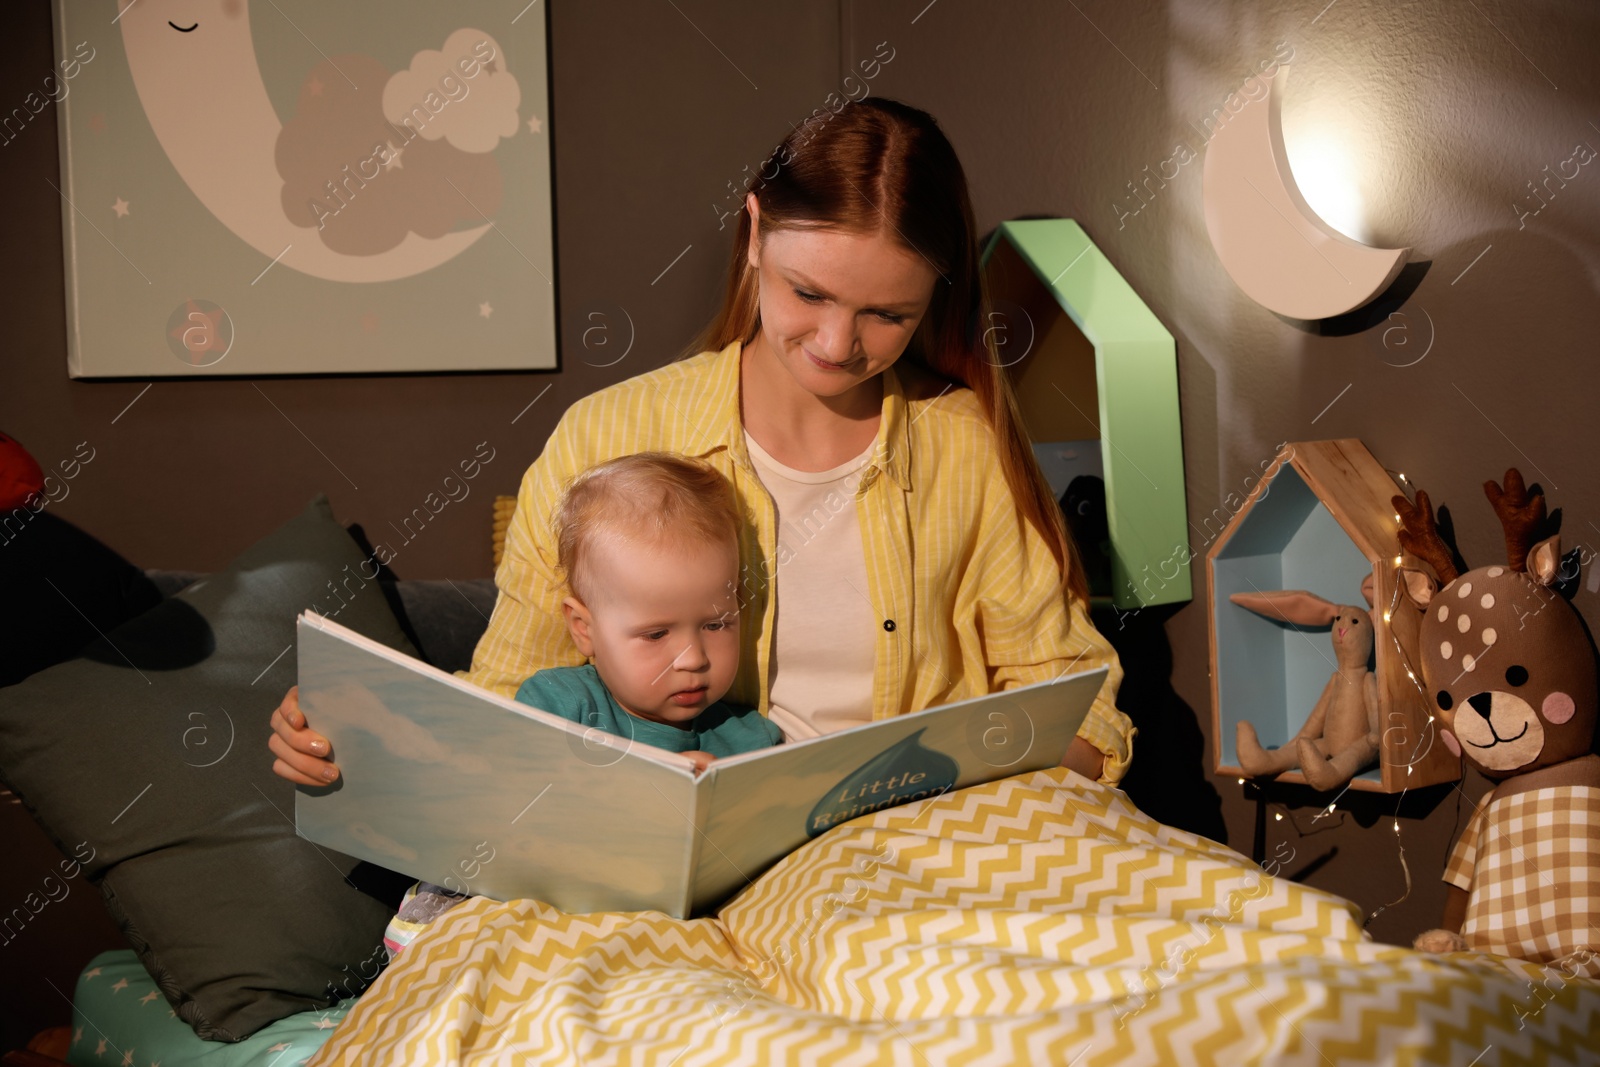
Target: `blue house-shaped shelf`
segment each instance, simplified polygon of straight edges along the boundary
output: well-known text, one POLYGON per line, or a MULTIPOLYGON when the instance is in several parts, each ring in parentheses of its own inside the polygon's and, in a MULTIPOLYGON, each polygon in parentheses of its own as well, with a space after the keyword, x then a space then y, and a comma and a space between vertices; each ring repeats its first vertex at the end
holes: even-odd
MULTIPOLYGON (((1402 491, 1359 440, 1347 439, 1288 444, 1219 534, 1207 553, 1216 772, 1237 776, 1236 730, 1241 719, 1252 722, 1264 747, 1279 747, 1300 731, 1335 667, 1330 632, 1268 619, 1230 601, 1232 593, 1302 588, 1335 603, 1365 606, 1360 587, 1367 574, 1374 578, 1374 653, 1371 665, 1378 678, 1380 764, 1356 777, 1352 789, 1389 793, 1458 779, 1460 766, 1439 741, 1430 703, 1423 689, 1416 651, 1421 614, 1399 590, 1397 524, 1391 499, 1402 491)), ((1279 781, 1305 782, 1297 771, 1277 776, 1279 781)))
MULTIPOLYGON (((981 259, 991 303, 991 329, 1003 333, 998 348, 1012 375, 1026 428, 1047 479, 1058 498, 1077 474, 1104 480, 1103 537, 1109 550, 1109 573, 1095 602, 1126 609, 1191 600, 1192 596, 1185 485, 1174 338, 1074 220, 1067 219, 1038 219, 1001 223, 981 259)), ((1094 557, 1101 547, 1078 534, 1080 550, 1094 557)))

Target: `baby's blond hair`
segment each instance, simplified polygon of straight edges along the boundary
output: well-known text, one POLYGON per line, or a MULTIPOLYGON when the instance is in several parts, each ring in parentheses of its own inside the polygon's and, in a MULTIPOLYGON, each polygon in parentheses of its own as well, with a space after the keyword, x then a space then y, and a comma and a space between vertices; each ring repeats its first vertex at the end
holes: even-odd
POLYGON ((740 518, 732 487, 722 474, 704 461, 669 452, 655 451, 628 455, 595 465, 575 477, 566 488, 552 518, 558 554, 558 567, 572 593, 587 603, 586 547, 595 533, 615 533, 657 545, 724 543, 737 547, 740 518))

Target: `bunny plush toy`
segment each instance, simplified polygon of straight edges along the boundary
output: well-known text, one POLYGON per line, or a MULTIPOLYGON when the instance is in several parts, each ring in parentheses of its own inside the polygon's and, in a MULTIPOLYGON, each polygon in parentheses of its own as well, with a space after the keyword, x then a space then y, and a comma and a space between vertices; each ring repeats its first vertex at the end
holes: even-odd
POLYGON ((1450 886, 1442 927, 1418 936, 1414 947, 1428 952, 1475 950, 1568 968, 1570 975, 1600 976, 1600 758, 1592 750, 1599 701, 1595 650, 1580 616, 1552 586, 1560 569, 1559 540, 1553 535, 1530 545, 1546 523, 1543 495, 1529 493, 1518 471, 1511 469, 1503 487, 1490 480, 1484 488, 1506 531, 1507 563, 1457 573, 1452 554, 1438 533, 1426 493, 1418 491, 1416 505, 1397 495, 1392 502, 1402 518, 1401 547, 1432 566, 1437 578, 1417 568, 1401 568, 1406 595, 1425 613, 1419 635, 1421 672, 1435 706, 1442 744, 1496 783, 1474 811, 1450 856, 1443 878, 1450 886))
POLYGON ((1309 785, 1323 791, 1341 788, 1355 775, 1376 761, 1379 749, 1377 680, 1368 668, 1374 642, 1374 624, 1371 614, 1372 578, 1369 574, 1361 586, 1369 607, 1335 604, 1303 589, 1231 594, 1230 600, 1261 615, 1305 626, 1329 626, 1337 666, 1303 727, 1292 741, 1275 750, 1262 747, 1253 724, 1242 719, 1237 725, 1236 750, 1240 768, 1251 777, 1274 776, 1298 768, 1309 785))

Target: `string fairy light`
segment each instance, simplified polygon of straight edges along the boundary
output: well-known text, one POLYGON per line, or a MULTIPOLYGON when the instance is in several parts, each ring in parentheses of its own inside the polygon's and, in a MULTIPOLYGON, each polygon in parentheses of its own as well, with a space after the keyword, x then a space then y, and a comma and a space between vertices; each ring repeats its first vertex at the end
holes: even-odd
MULTIPOLYGON (((1404 890, 1397 899, 1381 906, 1372 912, 1366 920, 1367 925, 1385 910, 1399 905, 1409 898, 1413 885, 1406 854, 1398 816, 1409 786, 1403 787, 1391 823, 1396 840, 1397 852, 1404 880, 1404 890)), ((1393 627, 1386 627, 1389 639, 1407 678, 1416 689, 1426 708, 1428 694, 1393 627)), ((1407 778, 1412 776, 1417 762, 1432 749, 1435 716, 1430 710, 1427 714, 1428 727, 1424 736, 1420 736, 1405 766, 1407 778), (1425 740, 1428 747, 1421 748, 1425 740)), ((1401 574, 1404 558, 1403 551, 1394 556, 1390 600, 1383 613, 1384 622, 1390 622, 1398 606, 1403 579, 1401 574)), ((1403 472, 1391 472, 1397 475, 1402 486, 1409 488, 1411 484, 1403 472)), ((1404 524, 1400 514, 1394 513, 1396 524, 1404 524)))
POLYGON ((1404 879, 1404 890, 1398 899, 1380 906, 1369 915, 1363 924, 1364 927, 1368 925, 1383 911, 1396 906, 1408 899, 1412 889, 1412 879, 1405 853, 1398 817, 1407 790, 1403 789, 1397 803, 1392 823, 1397 845, 1399 859, 1404 879))
POLYGON ((1288 821, 1302 839, 1320 833, 1333 830, 1345 824, 1347 812, 1334 808, 1337 818, 1325 824, 1321 822, 1329 817, 1329 807, 1317 808, 1308 825, 1303 823, 1292 808, 1281 802, 1276 802, 1271 806, 1282 807, 1283 811, 1274 811, 1274 822, 1288 821))

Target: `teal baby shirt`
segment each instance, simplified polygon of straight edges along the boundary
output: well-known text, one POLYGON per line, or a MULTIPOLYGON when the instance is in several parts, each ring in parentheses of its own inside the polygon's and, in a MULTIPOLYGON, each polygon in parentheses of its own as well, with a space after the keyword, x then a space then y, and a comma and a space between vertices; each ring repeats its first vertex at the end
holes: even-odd
POLYGON ((755 709, 714 702, 684 728, 638 718, 624 710, 608 692, 592 663, 581 666, 543 669, 523 682, 514 699, 567 719, 609 733, 674 752, 703 751, 717 757, 731 756, 779 744, 783 735, 779 728, 755 709))

